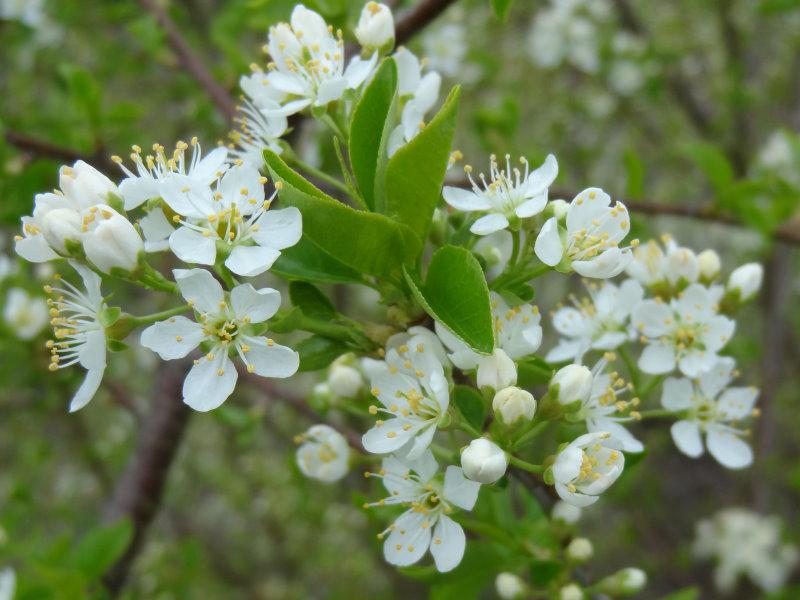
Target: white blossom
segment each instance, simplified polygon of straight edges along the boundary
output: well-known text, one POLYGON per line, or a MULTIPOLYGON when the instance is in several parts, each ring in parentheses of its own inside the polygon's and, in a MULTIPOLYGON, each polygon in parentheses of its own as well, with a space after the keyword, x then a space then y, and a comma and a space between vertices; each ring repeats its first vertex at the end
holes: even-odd
POLYGON ((30 340, 37 336, 47 325, 50 319, 47 305, 42 298, 32 297, 23 289, 14 287, 8 290, 3 311, 5 321, 17 337, 23 340, 30 340))
POLYGON ((226 254, 224 265, 235 274, 247 277, 255 276, 269 269, 284 249, 298 243, 302 232, 302 218, 299 210, 293 207, 277 210, 268 210, 275 195, 265 200, 264 184, 265 180, 253 166, 241 165, 229 169, 213 188, 183 175, 173 174, 167 178, 162 191, 165 202, 180 216, 173 219, 181 226, 170 235, 169 245, 178 258, 185 262, 208 265, 216 264, 218 250, 223 247, 226 254))
POLYGON ((589 560, 592 556, 594 552, 593 545, 589 539, 581 537, 578 537, 571 540, 567 546, 565 552, 567 557, 572 561, 581 563, 589 560))
POLYGON ((562 521, 568 524, 574 524, 579 520, 582 512, 582 508, 561 500, 557 500, 550 514, 552 519, 562 521))
POLYGON ((509 386, 498 391, 494 396, 492 403, 493 410, 502 423, 508 426, 513 425, 518 422, 527 422, 532 420, 536 409, 536 401, 531 393, 525 390, 513 386, 509 386))
POLYGON ((101 278, 86 267, 74 261, 70 261, 71 266, 78 272, 82 279, 85 291, 74 286, 65 280, 59 278, 59 284, 45 286, 45 291, 52 296, 48 301, 55 340, 47 343, 51 353, 50 371, 78 364, 87 371, 84 381, 74 395, 69 406, 69 411, 74 412, 85 406, 92 399, 100 385, 106 368, 106 335, 100 320, 101 313, 106 307, 100 288, 101 278))
POLYGON ((745 468, 751 464, 753 459, 752 450, 743 439, 748 433, 739 426, 741 421, 753 415, 758 392, 755 387, 728 387, 735 373, 735 361, 729 357, 721 357, 710 371, 702 374, 694 381, 687 378, 668 378, 664 383, 661 402, 664 408, 681 413, 681 418, 671 426, 672 438, 680 451, 693 458, 701 456, 704 451, 702 438, 705 434, 705 443, 711 455, 723 466, 733 469, 745 468))
MULTIPOLYGON (((264 165, 263 152, 268 149, 278 154, 282 153, 283 149, 278 140, 288 131, 288 120, 286 115, 280 113, 280 106, 277 102, 266 99, 259 103, 255 103, 251 98, 244 98, 239 106, 237 115, 234 120, 238 127, 229 133, 229 151, 232 156, 257 169, 261 169, 264 165)), ((255 74, 250 79, 242 78, 240 85, 244 90, 246 86, 245 81, 251 81, 255 79, 262 82, 266 81, 266 76, 255 74)))
POLYGON ((449 404, 449 391, 443 368, 433 347, 427 344, 420 337, 413 346, 405 345, 387 350, 385 361, 373 365, 371 371, 371 393, 382 404, 380 408, 374 405, 370 407, 370 414, 381 416, 370 430, 364 434, 362 441, 366 451, 381 454, 399 452, 407 455, 410 461, 420 457, 428 447, 442 418, 446 415, 449 404))
POLYGON ((234 390, 238 375, 229 355, 236 353, 249 371, 263 377, 278 378, 290 377, 298 370, 299 355, 289 348, 278 344, 260 333, 261 329, 253 326, 264 323, 274 315, 280 306, 281 299, 279 291, 269 288, 256 289, 250 284, 237 285, 227 296, 220 284, 208 271, 201 269, 175 269, 173 273, 181 294, 197 315, 197 323, 181 315, 150 325, 141 335, 142 345, 156 352, 164 360, 181 359, 203 343, 207 351, 205 356, 195 361, 183 384, 183 401, 197 411, 207 411, 219 407, 234 390))
POLYGON ((490 158, 490 166, 488 179, 482 172, 478 177, 479 182, 473 177, 471 166, 464 167, 472 188, 469 190, 457 187, 445 186, 442 193, 445 201, 455 209, 467 212, 476 211, 486 213, 475 221, 470 228, 471 232, 478 235, 487 235, 508 228, 512 222, 537 215, 544 209, 547 203, 549 187, 558 175, 558 163, 551 153, 539 168, 530 172, 527 160, 522 156, 519 161, 524 167, 524 173, 517 168, 511 166, 510 155, 505 156, 505 170, 500 167, 494 154, 490 158))
POLYGON ((464 25, 460 23, 450 22, 434 28, 427 32, 422 39, 422 43, 426 58, 430 67, 450 78, 457 78, 463 81, 464 59, 469 49, 464 25))
POLYGON ((591 350, 613 350, 632 338, 632 332, 629 326, 629 318, 633 308, 644 298, 644 290, 636 280, 627 280, 619 286, 606 281, 599 285, 591 283, 586 286, 590 296, 579 301, 573 300, 574 306, 557 309, 552 318, 555 329, 563 336, 555 347, 548 352, 545 359, 550 362, 559 362, 565 360, 580 361, 585 353, 591 350))
POLYGON ((588 188, 576 196, 569 205, 566 217, 566 230, 561 227, 555 216, 547 220, 540 231, 534 247, 537 256, 544 264, 556 267, 559 263, 585 277, 606 279, 615 276, 624 270, 631 260, 632 256, 630 248, 619 247, 620 242, 629 234, 630 222, 627 209, 620 201, 609 207, 610 196, 598 188, 588 188))
POLYGON ((704 282, 710 282, 718 277, 721 267, 721 261, 717 252, 712 249, 707 249, 697 254, 697 260, 700 277, 704 282))
POLYGON ((352 366, 334 363, 331 367, 328 374, 327 382, 331 391, 337 396, 347 398, 351 398, 357 395, 363 385, 363 379, 360 372, 352 366))
POLYGON ((496 482, 505 474, 508 464, 508 460, 506 454, 497 444, 486 438, 478 438, 471 441, 469 445, 461 451, 461 465, 465 476, 470 480, 485 484, 490 484, 496 482))
POLYGON ((515 600, 524 596, 526 588, 524 581, 518 576, 509 572, 503 572, 498 574, 495 580, 495 588, 498 596, 503 600, 515 600))
POLYGON ((669 373, 677 366, 682 373, 689 377, 696 377, 712 368, 717 361, 718 350, 724 347, 734 332, 735 321, 718 314, 717 297, 715 291, 698 284, 692 284, 669 303, 652 300, 645 300, 635 307, 632 314, 632 324, 643 337, 646 345, 638 362, 639 368, 646 373, 655 374, 669 373))
POLYGON ((552 467, 552 472, 556 491, 562 500, 579 507, 589 506, 599 499, 599 495, 611 486, 621 474, 624 467, 624 455, 619 450, 616 442, 607 432, 594 432, 581 435, 559 452, 552 467))
POLYGON ((348 471, 348 464, 350 452, 346 439, 338 432, 330 426, 323 424, 318 424, 309 428, 306 432, 299 436, 297 441, 301 442, 296 454, 297 464, 303 474, 307 477, 329 483, 335 482, 345 477, 348 471))
POLYGON ((696 526, 696 535, 693 549, 696 556, 703 558, 714 558, 717 562, 713 575, 715 586, 724 593, 733 592, 740 577, 745 576, 755 585, 765 592, 775 592, 785 584, 800 561, 800 553, 795 545, 784 543, 782 539, 782 525, 779 517, 762 515, 743 508, 728 508, 717 513, 712 518, 700 521, 696 526))
POLYGON ((450 351, 449 359, 457 368, 464 370, 477 370, 477 379, 478 387, 490 387, 497 390, 516 384, 517 378, 516 366, 513 362, 535 352, 541 344, 542 332, 538 308, 529 304, 525 304, 511 308, 499 294, 492 292, 490 296, 494 327, 495 346, 491 355, 483 355, 473 350, 438 321, 435 326, 437 334, 450 351))
POLYGON ((15 250, 23 258, 31 262, 45 262, 69 254, 68 243, 79 244, 82 240, 88 211, 97 205, 108 205, 120 197, 120 191, 112 181, 93 167, 82 161, 77 161, 72 167, 62 166, 59 172, 59 180, 60 190, 36 195, 33 214, 29 217, 22 217, 22 236, 16 236, 15 250))
POLYGON ((405 48, 400 48, 394 53, 393 58, 397 66, 398 88, 398 94, 402 107, 400 122, 390 134, 387 144, 388 157, 392 157, 401 147, 413 139, 421 130, 424 126, 424 120, 427 114, 431 110, 438 100, 441 83, 441 76, 436 71, 430 71, 423 75, 423 66, 421 62, 412 52, 405 48))
POLYGON ((758 263, 748 263, 739 267, 732 272, 729 278, 726 290, 736 292, 740 301, 746 301, 752 298, 759 290, 762 284, 763 276, 763 267, 758 263))
POLYGON ((112 157, 126 175, 119 188, 124 201, 125 210, 132 210, 150 199, 161 197, 163 193, 163 185, 169 175, 178 174, 200 185, 209 185, 220 177, 229 167, 227 150, 223 147, 218 147, 204 157, 199 143, 196 137, 188 144, 180 140, 171 155, 167 155, 165 147, 158 143, 152 145, 152 154, 146 154, 143 158, 141 146, 133 145, 130 157, 134 164, 135 172, 127 168, 119 156, 112 157), (192 151, 191 157, 187 157, 187 151, 191 145, 192 151))
POLYGON ((436 476, 438 466, 431 452, 426 451, 415 460, 401 459, 395 456, 390 456, 384 459, 379 473, 368 473, 368 475, 381 478, 385 487, 390 494, 386 499, 365 506, 401 505, 409 508, 377 537, 384 540, 384 557, 390 563, 397 566, 407 566, 418 562, 429 549, 439 572, 447 572, 458 566, 464 554, 466 539, 462 527, 449 516, 457 508, 470 511, 477 500, 480 484, 466 479, 460 467, 448 466, 443 481, 436 476))
POLYGON ((586 366, 575 364, 570 364, 563 367, 556 372, 550 382, 551 394, 554 386, 558 386, 557 396, 556 398, 559 403, 564 406, 568 405, 578 400, 584 402, 588 401, 593 385, 594 377, 590 369, 586 366))
POLYGON ((358 88, 372 72, 377 60, 377 52, 366 60, 354 56, 345 70, 344 43, 341 30, 334 35, 332 27, 328 26, 320 15, 299 3, 294 9, 289 23, 279 23, 270 28, 269 39, 266 47, 271 59, 265 81, 282 106, 276 111, 286 116, 296 113, 309 106, 322 107, 341 98, 346 90, 358 88))
POLYGON ((120 269, 124 271, 132 271, 137 265, 139 253, 144 250, 144 243, 133 225, 123 216, 109 206, 101 204, 90 208, 83 220, 83 246, 87 259, 93 263, 96 268, 105 273, 110 273, 112 269, 120 269))
POLYGON ((357 40, 363 47, 370 49, 380 49, 394 44, 395 28, 392 13, 389 7, 381 3, 370 1, 364 5, 354 32, 357 40))
MULTIPOLYGON (((636 247, 633 251, 633 259, 627 267, 626 272, 645 286, 650 287, 666 284, 672 287, 677 287, 681 288, 698 281, 701 275, 700 255, 696 255, 691 249, 679 246, 670 235, 662 235, 663 251, 657 240, 649 240, 646 244, 636 247)), ((708 250, 703 252, 703 269, 707 272, 714 267, 714 256, 707 253, 712 252, 708 250)), ((717 271, 719 269, 717 256, 717 271)))

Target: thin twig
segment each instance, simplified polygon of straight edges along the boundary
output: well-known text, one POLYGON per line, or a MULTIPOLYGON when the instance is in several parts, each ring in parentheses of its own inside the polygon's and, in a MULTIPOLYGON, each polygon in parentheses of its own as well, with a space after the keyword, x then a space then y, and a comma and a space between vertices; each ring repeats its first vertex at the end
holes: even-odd
POLYGON ((39 158, 47 158, 56 160, 66 163, 72 163, 81 160, 91 164, 102 171, 107 172, 118 169, 111 159, 101 148, 97 148, 93 153, 85 153, 69 147, 62 146, 10 129, 4 129, 4 135, 6 142, 24 152, 39 158))
POLYGON ((163 366, 155 394, 151 410, 142 423, 137 445, 122 476, 116 486, 112 499, 105 512, 105 519, 110 522, 126 517, 130 519, 134 527, 134 535, 130 545, 124 554, 102 579, 111 597, 116 597, 123 588, 133 563, 141 548, 147 531, 159 509, 169 469, 175 457, 191 412, 182 401, 182 385, 189 363, 185 361, 179 364, 173 363, 163 366))
POLYGON ((158 24, 165 34, 168 43, 176 54, 180 63, 194 78, 205 91, 213 102, 222 113, 228 121, 232 121, 236 113, 236 102, 232 95, 218 83, 206 68, 203 60, 198 57, 186 41, 175 24, 163 8, 152 0, 139 0, 140 5, 155 18, 158 24))

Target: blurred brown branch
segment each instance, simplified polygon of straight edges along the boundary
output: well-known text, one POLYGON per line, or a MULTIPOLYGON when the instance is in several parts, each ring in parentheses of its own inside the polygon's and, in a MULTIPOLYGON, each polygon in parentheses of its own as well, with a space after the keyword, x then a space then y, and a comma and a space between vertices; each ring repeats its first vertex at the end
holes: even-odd
POLYGON ((132 565, 142 546, 147 530, 159 510, 169 470, 182 439, 191 411, 182 401, 182 384, 190 361, 162 365, 158 382, 154 391, 151 409, 142 422, 136 447, 121 478, 117 482, 112 499, 105 511, 105 519, 110 522, 126 517, 130 519, 134 527, 134 537, 126 552, 104 576, 104 583, 111 596, 115 597, 122 590, 132 565))
POLYGON ((4 138, 8 144, 17 148, 21 151, 29 154, 37 158, 46 158, 53 159, 67 163, 73 163, 80 160, 90 163, 102 171, 116 170, 116 166, 100 146, 91 154, 81 152, 73 148, 57 145, 45 140, 10 129, 4 129, 4 138))

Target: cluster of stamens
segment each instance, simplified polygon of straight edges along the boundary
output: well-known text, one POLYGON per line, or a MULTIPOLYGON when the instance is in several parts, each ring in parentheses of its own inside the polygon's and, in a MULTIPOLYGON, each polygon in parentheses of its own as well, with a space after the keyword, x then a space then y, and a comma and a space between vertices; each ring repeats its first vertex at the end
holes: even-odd
POLYGON ((84 342, 87 331, 101 328, 97 321, 97 311, 101 307, 92 307, 88 298, 79 290, 67 281, 61 279, 60 275, 56 275, 55 279, 63 284, 64 288, 45 284, 44 291, 50 296, 47 301, 54 340, 46 341, 46 346, 51 352, 49 371, 67 367, 79 362, 79 349, 84 342))
POLYGON ((494 208, 501 211, 508 216, 513 216, 515 209, 526 198, 519 192, 519 188, 525 183, 529 174, 529 163, 525 157, 520 157, 519 161, 524 167, 524 173, 519 168, 511 166, 511 158, 509 154, 505 155, 506 166, 505 170, 501 169, 498 164, 496 155, 492 154, 490 158, 490 167, 488 179, 484 173, 477 174, 480 185, 472 176, 473 170, 472 165, 465 165, 464 170, 472 186, 475 193, 485 196, 492 204, 494 208))

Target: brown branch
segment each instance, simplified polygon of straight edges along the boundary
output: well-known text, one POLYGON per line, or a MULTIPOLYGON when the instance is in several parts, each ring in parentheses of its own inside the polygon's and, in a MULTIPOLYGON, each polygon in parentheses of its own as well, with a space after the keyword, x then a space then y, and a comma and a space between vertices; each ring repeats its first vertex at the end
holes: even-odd
POLYGON ((147 531, 159 509, 170 466, 175 457, 186 427, 191 411, 182 401, 182 384, 190 363, 185 361, 179 364, 173 363, 162 368, 158 384, 153 397, 151 410, 142 423, 136 447, 122 476, 116 486, 112 499, 105 512, 105 519, 110 522, 126 517, 130 519, 134 527, 134 537, 126 552, 104 576, 104 583, 111 596, 115 597, 122 590, 133 563, 141 548, 147 531))
POLYGON ((403 45, 417 33, 440 15, 446 9, 456 1, 454 0, 424 0, 406 13, 396 22, 395 33, 395 42, 397 46, 403 45))
POLYGON ((73 163, 81 159, 104 172, 116 171, 117 168, 102 148, 98 148, 91 154, 78 151, 73 148, 62 146, 10 129, 4 129, 4 138, 8 144, 17 148, 21 151, 38 158, 54 159, 66 163, 73 163))
POLYGON ((156 19, 158 24, 164 32, 168 43, 176 54, 180 63, 192 76, 205 91, 213 102, 228 121, 232 121, 236 113, 236 102, 232 95, 218 83, 205 67, 203 61, 197 56, 181 34, 179 29, 166 12, 153 0, 139 0, 139 4, 156 19))

